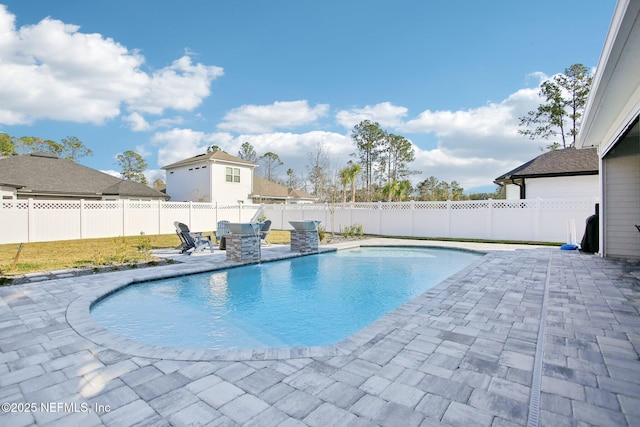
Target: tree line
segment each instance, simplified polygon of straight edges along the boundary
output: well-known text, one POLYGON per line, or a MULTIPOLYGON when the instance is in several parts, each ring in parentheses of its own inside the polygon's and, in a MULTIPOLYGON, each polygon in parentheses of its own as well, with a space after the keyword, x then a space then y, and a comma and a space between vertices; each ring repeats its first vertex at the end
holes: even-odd
MULTIPOLYGON (((341 167, 331 164, 327 147, 319 142, 314 149, 307 153, 308 162, 302 171, 286 168, 286 179, 279 174, 280 167, 284 165, 278 154, 270 151, 259 156, 251 143, 245 141, 238 152, 238 157, 261 166, 255 170, 259 176, 286 186, 304 191, 316 197, 318 201, 332 203, 423 200, 427 201, 444 200, 458 200, 496 198, 504 198, 504 192, 498 189, 493 193, 465 194, 463 189, 457 181, 447 182, 432 176, 420 182, 415 187, 408 178, 421 172, 410 169, 410 165, 415 159, 415 151, 410 141, 403 136, 387 132, 376 122, 365 120, 353 127, 351 137, 355 150, 347 164, 341 167)), ((216 150, 221 148, 212 145, 208 150, 216 150)))

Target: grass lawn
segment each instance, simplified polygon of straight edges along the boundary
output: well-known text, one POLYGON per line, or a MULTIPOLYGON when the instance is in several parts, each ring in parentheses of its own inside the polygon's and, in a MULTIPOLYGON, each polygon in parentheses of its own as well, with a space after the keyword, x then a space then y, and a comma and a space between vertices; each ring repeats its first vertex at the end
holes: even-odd
MULTIPOLYGON (((55 270, 74 267, 101 266, 150 261, 155 258, 149 252, 153 249, 178 247, 180 243, 177 234, 166 234, 95 239, 91 239, 45 242, 25 243, 19 252, 20 244, 8 244, 0 245, 0 275, 9 276, 35 272, 55 270)), ((271 230, 268 239, 271 244, 288 244, 290 240, 290 232, 283 230, 271 230)))

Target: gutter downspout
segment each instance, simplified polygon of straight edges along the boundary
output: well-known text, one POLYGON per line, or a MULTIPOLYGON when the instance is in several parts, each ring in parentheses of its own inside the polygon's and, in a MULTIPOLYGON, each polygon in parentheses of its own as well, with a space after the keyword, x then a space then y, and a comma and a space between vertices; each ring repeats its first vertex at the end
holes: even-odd
POLYGON ((522 183, 521 184, 517 183, 516 182, 514 178, 511 178, 511 184, 515 185, 519 187, 520 187, 520 199, 525 199, 526 197, 526 188, 524 179, 522 179, 522 183))

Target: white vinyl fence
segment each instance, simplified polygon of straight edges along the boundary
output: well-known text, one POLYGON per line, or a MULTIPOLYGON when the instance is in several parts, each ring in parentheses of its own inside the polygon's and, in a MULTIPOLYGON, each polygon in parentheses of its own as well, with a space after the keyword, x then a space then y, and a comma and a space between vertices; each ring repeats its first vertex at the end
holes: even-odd
POLYGON ((345 227, 357 224, 362 225, 365 233, 388 236, 409 236, 418 237, 529 241, 566 243, 570 240, 579 243, 584 233, 586 219, 594 213, 596 200, 527 199, 523 200, 494 200, 466 201, 375 203, 352 203, 332 205, 264 205, 264 215, 273 221, 272 228, 290 229, 289 220, 319 220, 326 231, 340 233, 345 227), (571 229, 575 230, 575 236, 567 236, 571 229))
POLYGON ((259 205, 242 205, 220 206, 214 203, 147 201, 130 201, 40 200, 0 200, 0 244, 111 237, 138 235, 142 232, 149 235, 175 233, 174 221, 179 221, 188 225, 191 230, 204 232, 216 230, 218 220, 228 220, 232 222, 249 222, 259 208, 259 205))
MULTIPOLYGON (((288 220, 319 220, 326 231, 340 233, 345 227, 357 224, 362 225, 365 233, 377 235, 472 239, 536 241, 563 243, 569 241, 568 232, 573 220, 576 233, 572 240, 579 243, 584 232, 586 218, 593 214, 596 201, 553 199, 530 199, 526 200, 494 200, 472 201, 373 203, 270 205, 263 205, 263 214, 272 221, 272 229, 291 229, 288 220)), ((174 221, 184 222, 194 231, 214 231, 219 220, 234 222, 249 222, 258 211, 260 205, 239 205, 223 206, 212 203, 147 201, 133 201, 31 200, 0 200, 0 244, 139 235, 142 231, 146 234, 167 234, 175 232, 174 221)))

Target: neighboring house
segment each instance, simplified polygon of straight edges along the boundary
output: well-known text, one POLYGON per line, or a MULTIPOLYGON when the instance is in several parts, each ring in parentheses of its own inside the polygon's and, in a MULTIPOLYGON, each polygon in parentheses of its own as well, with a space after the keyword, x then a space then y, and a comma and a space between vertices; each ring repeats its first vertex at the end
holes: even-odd
POLYGON ((221 150, 208 153, 197 155, 163 167, 166 172, 166 191, 173 201, 215 202, 222 203, 251 203, 251 195, 253 191, 253 171, 258 165, 229 154, 221 150))
POLYGON ((263 203, 276 204, 288 204, 309 203, 313 203, 317 200, 315 197, 300 190, 289 188, 271 181, 254 176, 253 181, 253 190, 252 197, 253 203, 259 204, 263 203))
POLYGON ((602 256, 640 260, 640 133, 639 128, 640 106, 640 0, 618 0, 590 91, 576 144, 578 148, 597 147, 600 161, 600 180, 601 200, 599 220, 600 252, 602 256))
POLYGON ((254 176, 254 170, 258 165, 227 153, 221 150, 213 152, 197 155, 163 167, 166 172, 166 191, 174 201, 214 202, 225 204, 250 203, 309 203, 315 201, 314 197, 298 190, 291 189, 270 181, 254 176))
POLYGON ((580 150, 573 148, 551 150, 531 160, 495 179, 495 183, 506 187, 506 199, 563 198, 594 200, 599 197, 598 156, 596 149, 580 150))
POLYGON ((66 199, 111 200, 123 199, 138 200, 167 200, 168 196, 143 184, 129 180, 124 180, 113 176, 81 165, 66 159, 61 159, 53 155, 45 153, 31 153, 0 159, 0 199, 66 199))

